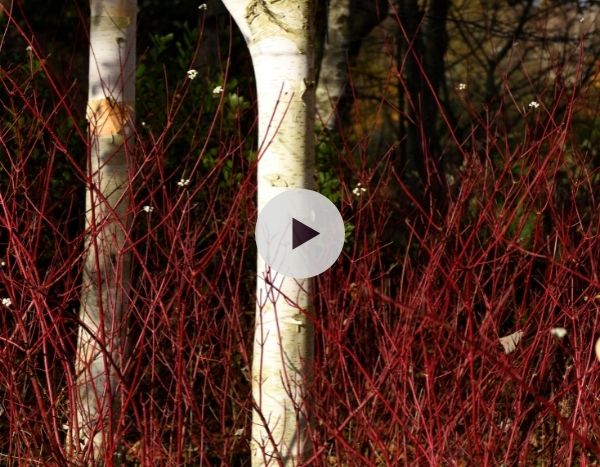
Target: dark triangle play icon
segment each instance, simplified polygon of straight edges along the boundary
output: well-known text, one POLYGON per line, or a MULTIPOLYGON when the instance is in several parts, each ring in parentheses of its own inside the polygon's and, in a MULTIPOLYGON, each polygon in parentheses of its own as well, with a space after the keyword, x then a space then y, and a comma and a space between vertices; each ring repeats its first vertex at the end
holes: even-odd
POLYGON ((294 218, 292 218, 292 235, 293 239, 292 244, 292 250, 302 245, 313 238, 321 233, 311 228, 294 218))

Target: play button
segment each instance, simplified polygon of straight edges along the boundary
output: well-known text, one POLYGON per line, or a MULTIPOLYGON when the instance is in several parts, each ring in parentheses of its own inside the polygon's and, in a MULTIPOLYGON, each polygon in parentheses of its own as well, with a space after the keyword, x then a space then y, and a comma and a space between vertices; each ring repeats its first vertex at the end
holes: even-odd
POLYGON ((292 250, 302 245, 313 238, 320 234, 320 233, 313 229, 294 218, 292 218, 292 239, 293 237, 292 250))
POLYGON ((297 278, 308 278, 322 273, 334 264, 342 250, 345 236, 343 220, 335 205, 324 196, 312 190, 300 189, 292 189, 283 192, 271 199, 259 213, 255 234, 259 254, 271 269, 285 276, 297 278))

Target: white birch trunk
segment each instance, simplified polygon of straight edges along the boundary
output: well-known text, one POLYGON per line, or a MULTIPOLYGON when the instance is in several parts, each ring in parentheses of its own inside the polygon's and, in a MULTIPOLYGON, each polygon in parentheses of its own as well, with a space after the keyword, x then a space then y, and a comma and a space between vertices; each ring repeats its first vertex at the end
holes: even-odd
MULTIPOLYGON (((258 206, 259 211, 276 195, 290 188, 315 188, 314 181, 314 0, 224 0, 225 4, 244 35, 253 61, 257 87, 259 124, 258 206)), ((257 466, 282 464, 287 466, 298 465, 311 449, 307 436, 308 419, 304 389, 312 374, 314 335, 312 323, 306 315, 311 312, 312 285, 310 280, 297 280, 280 276, 269 277, 275 285, 268 285, 264 279, 269 273, 259 256, 257 267, 257 301, 252 373, 252 389, 255 406, 252 435, 252 465, 257 466)))
POLYGON ((86 194, 86 224, 85 257, 79 318, 82 324, 79 329, 76 359, 76 417, 72 418, 67 443, 71 459, 90 465, 107 457, 114 449, 112 438, 119 406, 118 394, 119 376, 124 355, 125 312, 130 270, 130 254, 125 252, 128 236, 129 216, 128 155, 134 115, 136 46, 135 39, 137 4, 135 0, 91 0, 89 86, 87 115, 90 139, 89 179, 86 194), (88 460, 92 454, 94 461, 88 460))
POLYGON ((323 127, 331 130, 335 128, 339 119, 340 103, 346 93, 346 88, 348 81, 349 63, 358 52, 361 43, 371 30, 386 17, 389 6, 387 0, 327 0, 327 33, 323 46, 323 55, 320 65, 320 69, 316 91, 316 107, 319 120, 323 122, 323 127))
POLYGON ((325 128, 331 129, 335 128, 337 117, 337 108, 344 91, 347 82, 348 68, 347 60, 350 41, 350 16, 351 0, 329 0, 327 19, 327 34, 325 38, 318 82, 316 90, 316 107, 317 113, 325 128))

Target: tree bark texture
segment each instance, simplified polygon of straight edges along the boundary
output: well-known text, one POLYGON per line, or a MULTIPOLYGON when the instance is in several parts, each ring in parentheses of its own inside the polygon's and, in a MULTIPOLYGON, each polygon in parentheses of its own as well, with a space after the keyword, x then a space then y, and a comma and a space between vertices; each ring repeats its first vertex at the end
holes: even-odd
POLYGON ((319 64, 319 71, 318 84, 316 90, 316 106, 318 118, 325 128, 332 130, 344 118, 340 118, 345 110, 344 101, 348 100, 350 94, 346 89, 348 80, 349 66, 358 53, 363 39, 371 30, 385 18, 388 10, 388 2, 381 0, 329 0, 327 7, 327 19, 326 34, 324 38, 322 58, 319 64))
POLYGON ((130 201, 128 163, 134 115, 136 42, 135 38, 137 5, 136 0, 91 0, 89 79, 87 118, 89 125, 90 148, 86 194, 86 230, 83 278, 79 316, 80 321, 76 357, 76 417, 72 419, 67 442, 72 458, 87 465, 110 458, 115 447, 112 440, 119 413, 119 396, 125 341, 124 336, 127 326, 125 321, 130 270, 130 254, 126 251, 128 242, 130 201))
POLYGON ((425 188, 434 199, 433 205, 445 202, 443 164, 440 152, 438 124, 439 124, 439 100, 437 96, 444 79, 445 67, 444 59, 447 45, 446 21, 450 4, 449 0, 432 0, 423 7, 415 0, 398 0, 397 7, 402 27, 399 32, 398 45, 399 49, 398 64, 404 63, 404 82, 400 92, 405 92, 407 111, 407 125, 403 152, 406 158, 403 164, 409 180, 414 177, 418 177, 425 188))
MULTIPOLYGON (((259 211, 274 197, 283 191, 294 188, 315 189, 314 147, 315 91, 314 54, 314 0, 225 0, 225 4, 245 37, 252 58, 257 87, 259 123, 258 202, 259 211)), ((311 449, 307 435, 308 419, 304 386, 311 380, 313 360, 314 333, 311 318, 312 280, 297 280, 279 275, 269 270, 260 257, 257 263, 256 317, 252 372, 252 386, 254 404, 252 440, 252 465, 298 465, 311 449)))

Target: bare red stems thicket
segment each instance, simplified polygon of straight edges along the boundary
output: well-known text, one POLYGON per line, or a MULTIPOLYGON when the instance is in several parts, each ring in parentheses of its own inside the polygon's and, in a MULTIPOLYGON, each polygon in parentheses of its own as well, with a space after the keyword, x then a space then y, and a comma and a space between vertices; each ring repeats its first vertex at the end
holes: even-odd
MULTIPOLYGON (((522 108, 520 137, 507 131, 502 112, 514 104, 508 100, 485 112, 464 102, 472 130, 463 140, 450 140, 448 147, 462 162, 448 185, 447 210, 441 214, 412 202, 418 198, 394 167, 393 150, 379 152, 376 162, 367 150, 370 133, 343 133, 330 163, 341 178, 339 210, 352 229, 342 257, 333 268, 318 278, 315 300, 316 359, 309 397, 314 424, 310 434, 314 451, 309 465, 528 464, 540 459, 553 465, 584 465, 600 457, 599 380, 593 345, 600 332, 598 169, 573 134, 574 119, 584 114, 592 118, 590 90, 557 85, 546 93, 540 107, 522 108), (520 331, 524 334, 513 352, 505 354, 498 338, 520 331), (559 326, 568 332, 562 340, 550 332, 559 326), (358 180, 366 191, 355 190, 358 180)), ((132 264, 128 317, 131 351, 125 363, 117 440, 124 465, 248 465, 252 407, 249 375, 253 320, 255 189, 255 162, 243 152, 243 141, 256 135, 226 129, 224 115, 228 90, 225 81, 217 109, 206 126, 197 125, 199 142, 179 155, 181 166, 165 169, 164 159, 177 142, 178 128, 144 128, 139 115, 130 171, 132 229, 129 240, 132 264), (210 149, 201 145, 210 135, 220 138, 211 170, 201 166, 210 149), (241 176, 232 184, 223 183, 223 171, 230 163, 241 176)), ((74 362, 82 266, 86 138, 81 104, 69 97, 73 87, 44 61, 50 60, 16 10, 8 18, 2 52, 22 47, 23 63, 5 64, 0 71, 0 97, 3 107, 0 134, 0 463, 8 465, 61 465, 76 378, 74 362), (73 176, 69 183, 57 186, 66 171, 73 176)), ((187 79, 184 70, 165 110, 171 117, 198 82, 187 79)), ((195 125, 196 114, 186 124, 195 125)))

